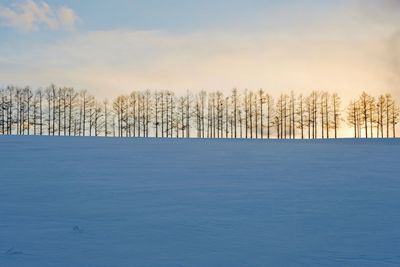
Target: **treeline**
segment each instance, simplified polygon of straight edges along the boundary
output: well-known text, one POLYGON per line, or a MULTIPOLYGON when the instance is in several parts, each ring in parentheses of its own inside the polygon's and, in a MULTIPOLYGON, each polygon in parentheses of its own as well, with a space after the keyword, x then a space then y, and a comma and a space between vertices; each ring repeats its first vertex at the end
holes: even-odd
POLYGON ((276 99, 263 90, 254 91, 234 89, 228 96, 219 91, 208 93, 204 91, 194 94, 176 95, 171 91, 135 91, 128 95, 121 95, 112 102, 99 101, 85 90, 77 91, 71 88, 51 86, 44 90, 9 86, 0 90, 0 134, 68 136, 114 136, 118 137, 207 138, 264 138, 295 139, 338 138, 340 129, 349 126, 354 128, 354 138, 387 137, 396 137, 396 126, 399 121, 399 107, 390 93, 376 97, 363 93, 358 99, 351 102, 347 109, 342 107, 341 99, 337 94, 315 91, 308 95, 296 94, 282 94, 276 99))

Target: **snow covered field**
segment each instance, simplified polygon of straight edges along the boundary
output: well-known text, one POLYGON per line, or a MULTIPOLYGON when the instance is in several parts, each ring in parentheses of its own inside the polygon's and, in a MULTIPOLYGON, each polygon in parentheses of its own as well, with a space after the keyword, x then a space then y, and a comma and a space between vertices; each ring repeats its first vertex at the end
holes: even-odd
POLYGON ((99 138, 0 137, 0 266, 8 267, 21 266, 55 267, 184 266, 400 266, 400 140, 361 140, 293 141, 111 139, 99 138))

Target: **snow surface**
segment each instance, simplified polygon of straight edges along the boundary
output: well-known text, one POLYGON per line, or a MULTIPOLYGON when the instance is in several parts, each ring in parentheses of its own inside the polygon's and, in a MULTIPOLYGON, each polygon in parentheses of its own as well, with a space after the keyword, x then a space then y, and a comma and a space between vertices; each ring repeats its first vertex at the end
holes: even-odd
POLYGON ((245 140, 188 140, 24 137, 0 137, 0 266, 76 267, 121 266, 375 266, 400 266, 400 142, 396 140, 265 141, 245 140))

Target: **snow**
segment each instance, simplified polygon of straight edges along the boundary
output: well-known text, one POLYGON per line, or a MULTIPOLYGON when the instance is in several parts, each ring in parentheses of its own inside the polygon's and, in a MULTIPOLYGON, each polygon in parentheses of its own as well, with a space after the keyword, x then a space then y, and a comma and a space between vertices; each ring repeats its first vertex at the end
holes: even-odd
POLYGON ((271 266, 400 266, 400 142, 396 140, 326 140, 310 141, 133 139, 100 138, 32 137, 15 137, 0 137, 0 266, 10 267, 19 266, 57 267, 86 266, 271 266))

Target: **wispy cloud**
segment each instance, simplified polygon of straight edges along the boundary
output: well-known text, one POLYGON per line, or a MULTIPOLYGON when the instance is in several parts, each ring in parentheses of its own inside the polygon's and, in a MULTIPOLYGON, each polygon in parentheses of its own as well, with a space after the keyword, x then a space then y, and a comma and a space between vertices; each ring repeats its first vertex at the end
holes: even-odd
POLYGON ((282 34, 227 34, 215 33, 173 34, 157 32, 104 31, 102 32, 78 33, 60 43, 49 46, 45 49, 39 48, 28 55, 12 55, 6 63, 0 63, 0 80, 24 82, 34 85, 46 85, 52 82, 94 90, 99 96, 114 96, 120 93, 124 93, 134 88, 142 89, 151 88, 167 88, 182 92, 188 89, 199 90, 230 90, 234 87, 254 89, 263 88, 275 93, 291 90, 306 92, 316 89, 336 91, 345 96, 353 96, 363 89, 377 94, 382 90, 390 90, 391 84, 387 83, 388 69, 382 59, 382 45, 371 37, 358 36, 344 41, 338 36, 316 34, 297 36, 282 34), (13 65, 18 71, 13 72, 13 65))
POLYGON ((78 19, 78 17, 72 9, 66 6, 60 7, 52 7, 47 3, 43 1, 39 2, 32 0, 26 0, 7 7, 0 4, 0 25, 9 27, 26 32, 35 31, 43 28, 47 28, 53 30, 73 30, 78 19))
MULTIPOLYGON (((367 28, 376 29, 386 34, 383 38, 380 38, 383 53, 382 60, 386 64, 385 68, 390 75, 391 82, 398 88, 400 87, 400 15, 399 17, 400 9, 400 0, 358 0, 358 10, 361 17, 361 21, 365 26, 367 28)), ((397 89, 399 95, 400 94, 399 89, 397 89)))

